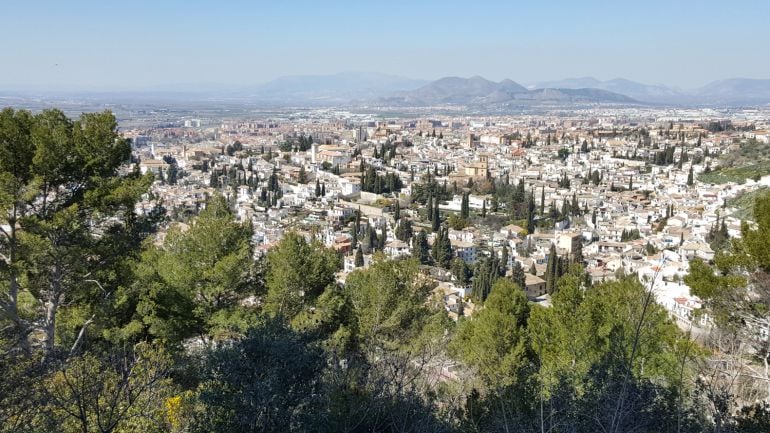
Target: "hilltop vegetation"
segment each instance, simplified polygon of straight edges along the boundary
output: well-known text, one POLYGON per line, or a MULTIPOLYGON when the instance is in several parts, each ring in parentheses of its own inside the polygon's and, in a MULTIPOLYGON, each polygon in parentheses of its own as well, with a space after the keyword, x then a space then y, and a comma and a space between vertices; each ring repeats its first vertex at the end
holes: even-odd
POLYGON ((757 199, 760 198, 768 193, 768 187, 761 187, 756 190, 745 192, 727 201, 727 206, 737 210, 731 215, 742 220, 755 221, 754 208, 757 199))
POLYGON ((742 184, 747 179, 757 180, 761 177, 770 174, 770 145, 758 141, 754 139, 750 139, 742 142, 737 149, 731 151, 721 156, 717 166, 713 167, 699 176, 699 180, 704 183, 721 184, 731 182, 742 184))

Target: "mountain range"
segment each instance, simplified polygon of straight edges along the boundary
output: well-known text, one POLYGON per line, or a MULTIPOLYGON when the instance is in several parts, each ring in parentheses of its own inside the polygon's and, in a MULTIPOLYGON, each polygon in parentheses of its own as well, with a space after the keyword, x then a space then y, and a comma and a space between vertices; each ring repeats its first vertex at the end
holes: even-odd
POLYGON ((213 83, 157 87, 140 91, 98 92, 31 92, 0 88, 0 97, 48 96, 71 96, 94 100, 125 100, 222 101, 267 104, 275 106, 396 106, 409 107, 451 105, 484 108, 499 108, 540 105, 599 104, 630 105, 703 106, 721 107, 728 106, 752 106, 770 104, 770 79, 731 78, 712 82, 700 88, 685 90, 658 84, 652 85, 619 78, 604 81, 591 77, 570 78, 556 81, 538 82, 524 86, 509 79, 496 82, 477 75, 469 78, 445 77, 433 81, 421 80, 379 73, 348 72, 330 75, 311 75, 282 77, 259 85, 247 86, 222 85, 213 83))
POLYGON ((545 103, 624 103, 629 104, 638 103, 634 99, 623 95, 599 89, 588 88, 572 89, 562 89, 548 88, 531 90, 509 79, 498 82, 491 81, 479 76, 469 78, 453 77, 447 77, 431 82, 414 90, 399 92, 391 96, 379 98, 378 102, 385 104, 408 106, 426 106, 451 104, 476 106, 505 105, 527 105, 545 103))

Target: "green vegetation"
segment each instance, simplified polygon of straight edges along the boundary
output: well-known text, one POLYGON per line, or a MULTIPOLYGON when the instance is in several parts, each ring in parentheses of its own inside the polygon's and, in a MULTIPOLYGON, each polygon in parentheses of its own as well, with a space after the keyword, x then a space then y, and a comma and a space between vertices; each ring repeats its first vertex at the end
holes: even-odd
POLYGON ((770 161, 764 161, 759 163, 748 164, 744 166, 730 167, 722 167, 713 169, 709 172, 700 174, 698 178, 702 183, 718 184, 722 184, 730 182, 734 182, 742 185, 746 179, 756 179, 762 176, 770 174, 770 161))
POLYGON ((748 221, 754 221, 754 205, 757 199, 762 196, 767 194, 769 188, 765 187, 761 187, 755 190, 743 193, 727 201, 727 207, 735 208, 736 210, 731 216, 748 221))
POLYGON ((702 173, 698 178, 701 182, 707 183, 720 184, 731 182, 742 184, 747 179, 758 179, 763 176, 770 174, 770 145, 752 139, 742 141, 738 149, 732 150, 721 157, 717 165, 707 172, 702 173))

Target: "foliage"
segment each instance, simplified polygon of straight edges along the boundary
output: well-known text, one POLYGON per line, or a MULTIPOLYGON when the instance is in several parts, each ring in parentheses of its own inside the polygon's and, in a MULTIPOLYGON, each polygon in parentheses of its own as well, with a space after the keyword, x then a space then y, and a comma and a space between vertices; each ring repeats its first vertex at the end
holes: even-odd
POLYGON ((510 385, 517 380, 518 373, 526 360, 526 323, 529 312, 529 308, 525 294, 509 280, 500 279, 494 285, 481 310, 476 313, 473 318, 462 323, 459 327, 457 334, 451 343, 450 349, 457 357, 476 369, 486 384, 500 386, 510 385))
POLYGON ((185 231, 179 226, 171 229, 161 247, 150 246, 143 254, 136 271, 137 279, 133 289, 125 292, 125 302, 135 303, 136 312, 129 323, 125 325, 119 334, 121 338, 139 338, 143 335, 149 335, 171 344, 176 344, 187 338, 194 337, 222 339, 245 331, 251 312, 241 306, 241 301, 250 295, 255 294, 253 283, 252 251, 250 246, 251 228, 235 222, 224 198, 217 195, 208 202, 207 206, 185 231))
POLYGON ((375 257, 372 266, 365 270, 357 270, 348 276, 345 287, 345 292, 350 299, 357 322, 356 334, 365 347, 391 350, 404 347, 405 343, 411 341, 420 333, 432 311, 424 304, 432 286, 418 274, 419 266, 415 259, 394 260, 386 260, 384 256, 378 253, 375 257))
POLYGON ((334 274, 339 266, 339 260, 335 252, 322 247, 318 241, 310 242, 306 241, 304 237, 296 233, 287 233, 277 246, 270 250, 267 257, 268 269, 266 277, 267 295, 265 301, 265 309, 272 314, 290 319, 298 314, 323 292, 326 287, 334 282, 334 274))
POLYGON ((134 215, 134 204, 149 185, 152 176, 142 177, 135 173, 121 175, 118 168, 130 158, 130 143, 117 134, 117 121, 111 112, 83 114, 79 120, 69 120, 60 110, 45 110, 34 116, 29 112, 6 109, 0 112, 0 213, 3 227, 0 237, 0 249, 4 259, 0 274, 4 282, 0 307, 4 333, 20 347, 29 353, 32 332, 42 332, 44 350, 50 355, 64 344, 73 344, 76 340, 60 341, 58 330, 63 326, 74 336, 78 327, 85 329, 87 320, 64 323, 58 322, 62 312, 69 313, 71 305, 79 305, 83 316, 102 307, 105 295, 118 285, 123 273, 122 259, 131 255, 138 244, 133 238, 148 230, 145 218, 134 215), (30 295, 37 307, 26 311, 20 300, 30 295), (123 248, 114 248, 115 242, 130 240, 123 248))

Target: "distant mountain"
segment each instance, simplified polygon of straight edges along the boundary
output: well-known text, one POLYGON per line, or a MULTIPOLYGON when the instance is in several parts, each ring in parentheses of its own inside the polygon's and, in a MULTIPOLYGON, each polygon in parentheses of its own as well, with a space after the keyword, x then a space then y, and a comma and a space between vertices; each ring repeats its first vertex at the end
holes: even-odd
POLYGON ((616 78, 611 80, 603 81, 598 80, 592 77, 581 77, 579 78, 572 78, 556 81, 550 81, 538 83, 531 87, 536 89, 551 88, 570 89, 591 88, 603 90, 624 95, 639 101, 648 102, 672 102, 684 96, 680 91, 661 85, 648 85, 621 78, 616 78))
POLYGON ((395 98, 401 98, 403 103, 414 105, 459 104, 465 104, 483 102, 485 98, 491 98, 495 102, 512 99, 512 95, 527 91, 524 87, 510 80, 505 80, 499 83, 491 81, 479 76, 469 78, 453 77, 445 77, 434 81, 412 91, 400 92, 395 98))
POLYGON ((250 99, 261 101, 299 103, 345 103, 355 100, 369 99, 399 91, 412 90, 424 85, 427 81, 377 73, 340 73, 332 75, 315 75, 282 77, 250 89, 245 90, 244 96, 250 99))
POLYGON ((413 91, 399 92, 390 97, 381 98, 380 102, 389 104, 417 106, 452 104, 477 106, 482 105, 502 105, 553 102, 558 103, 638 103, 633 98, 604 90, 587 88, 581 89, 540 89, 530 90, 511 80, 507 79, 500 82, 494 82, 478 76, 468 78, 454 77, 445 77, 432 82, 413 91))
POLYGON ((770 104, 770 79, 733 78, 715 81, 697 89, 681 90, 661 85, 649 85, 621 78, 603 81, 592 77, 582 77, 540 82, 525 87, 509 79, 496 82, 477 75, 469 78, 446 77, 433 81, 419 80, 381 73, 361 72, 349 72, 330 75, 311 75, 282 77, 259 85, 244 86, 210 83, 171 84, 140 89, 100 89, 96 90, 39 89, 9 86, 0 87, 0 99, 37 101, 54 100, 58 101, 83 100, 92 103, 200 103, 253 104, 271 106, 342 106, 381 105, 404 106, 462 105, 483 108, 569 104, 650 104, 654 105, 708 107, 753 106, 770 104))
POLYGON ((766 104, 770 103, 770 79, 759 79, 731 78, 712 82, 692 92, 692 96, 702 103, 717 104, 766 104))

